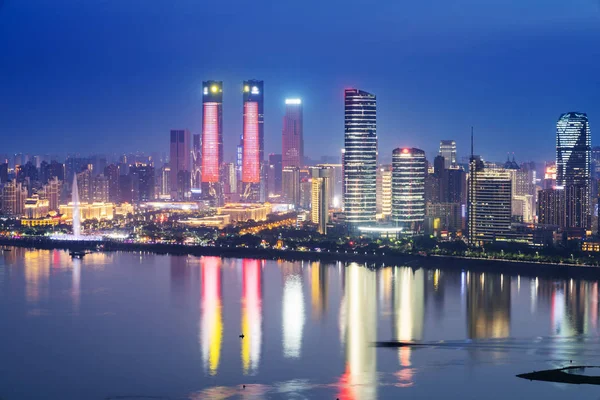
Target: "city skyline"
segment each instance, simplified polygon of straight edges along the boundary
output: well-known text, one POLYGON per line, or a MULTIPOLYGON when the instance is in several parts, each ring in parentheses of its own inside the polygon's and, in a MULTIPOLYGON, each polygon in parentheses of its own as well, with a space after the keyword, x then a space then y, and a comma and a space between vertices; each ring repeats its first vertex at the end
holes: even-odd
POLYGON ((324 6, 317 15, 308 14, 304 6, 280 5, 267 10, 263 3, 242 13, 241 2, 230 1, 200 9, 192 4, 163 9, 150 4, 142 9, 130 5, 105 2, 70 8, 41 1, 37 8, 27 8, 13 1, 6 2, 0 12, 1 26, 0 45, 11 62, 0 65, 1 102, 9 118, 0 118, 0 132, 12 136, 6 152, 18 152, 27 144, 34 152, 80 152, 86 143, 103 153, 118 147, 128 152, 139 151, 152 152, 164 147, 163 134, 173 129, 188 129, 193 133, 201 133, 201 81, 207 79, 224 80, 224 134, 225 162, 234 161, 235 147, 242 129, 241 104, 237 99, 243 80, 252 77, 265 80, 265 153, 279 153, 283 99, 294 96, 304 99, 306 155, 316 159, 320 154, 337 155, 342 147, 341 94, 346 87, 360 87, 379 96, 379 140, 385 148, 418 147, 431 154, 440 138, 456 139, 459 157, 466 155, 470 125, 480 134, 477 146, 487 159, 501 160, 506 152, 515 152, 520 160, 540 161, 551 158, 554 148, 546 139, 553 136, 553 122, 564 111, 586 112, 594 125, 600 103, 593 68, 600 56, 594 45, 600 37, 599 11, 596 2, 581 0, 569 3, 532 1, 518 10, 514 6, 482 5, 462 0, 464 17, 434 25, 441 15, 456 12, 442 3, 429 19, 422 15, 422 5, 412 5, 399 13, 398 5, 383 5, 380 10, 359 9, 353 0, 341 11, 334 5, 324 6), (298 51, 284 54, 268 63, 250 57, 254 51, 237 43, 243 19, 252 18, 258 28, 268 18, 288 14, 295 29, 281 29, 282 35, 266 35, 267 28, 256 31, 268 56, 293 39, 298 51), (415 21, 398 32, 398 24, 387 19, 373 28, 372 35, 352 43, 338 42, 348 29, 328 20, 338 12, 347 19, 360 15, 368 21, 387 13, 415 21), (118 19, 113 34, 100 36, 82 24, 104 22, 117 11, 152 23, 159 14, 168 20, 146 38, 118 19), (373 64, 364 60, 349 64, 342 57, 354 46, 369 45, 379 61, 373 64), (198 55, 189 54, 186 43, 192 43, 224 22, 228 28, 210 44, 203 42, 198 55), (556 59, 556 52, 567 43, 573 54, 584 54, 590 63, 575 63, 567 57, 556 59), (191 18, 205 21, 187 31, 178 27, 191 18), (51 31, 48 35, 32 35, 30 21, 35 21, 36 29, 51 31), (58 14, 52 19, 47 18, 49 6, 58 14), (569 76, 569 85, 559 84, 562 76, 569 76), (311 26, 320 35, 310 34, 304 26, 311 26), (405 55, 392 55, 400 45, 405 55), (517 19, 509 27, 499 22, 517 19), (82 56, 73 64, 73 53, 82 56), (203 18, 216 12, 219 18, 203 18), (322 35, 322 44, 312 45, 322 35), (45 65, 43 72, 33 65, 45 65), (427 28, 416 28, 422 21, 427 28), (34 53, 42 56, 31 60, 34 53))

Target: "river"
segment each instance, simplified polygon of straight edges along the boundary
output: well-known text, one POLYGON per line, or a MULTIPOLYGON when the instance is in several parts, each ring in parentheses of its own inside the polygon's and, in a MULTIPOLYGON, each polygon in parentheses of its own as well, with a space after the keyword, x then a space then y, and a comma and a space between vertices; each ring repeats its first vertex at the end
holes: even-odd
POLYGON ((139 398, 194 399, 348 399, 447 398, 476 399, 537 398, 552 399, 600 397, 600 387, 533 382, 515 378, 516 374, 577 364, 600 365, 598 282, 501 274, 497 263, 490 266, 490 272, 445 270, 441 258, 439 268, 428 269, 400 266, 370 269, 358 264, 270 261, 125 252, 91 253, 80 260, 71 258, 66 251, 13 248, 0 254, 0 320, 2 325, 0 345, 0 399, 118 399, 139 398), (377 348, 372 343, 388 340, 419 341, 433 344, 427 347, 377 348))

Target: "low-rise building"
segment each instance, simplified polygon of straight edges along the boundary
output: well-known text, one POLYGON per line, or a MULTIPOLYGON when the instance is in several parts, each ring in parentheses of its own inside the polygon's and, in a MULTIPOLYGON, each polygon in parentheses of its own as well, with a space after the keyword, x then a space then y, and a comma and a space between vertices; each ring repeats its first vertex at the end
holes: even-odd
POLYGON ((263 221, 267 220, 267 216, 271 213, 272 208, 270 203, 259 204, 237 203, 230 203, 218 208, 218 214, 223 215, 229 215, 230 217, 231 223, 240 222, 245 222, 250 220, 257 221, 263 221))

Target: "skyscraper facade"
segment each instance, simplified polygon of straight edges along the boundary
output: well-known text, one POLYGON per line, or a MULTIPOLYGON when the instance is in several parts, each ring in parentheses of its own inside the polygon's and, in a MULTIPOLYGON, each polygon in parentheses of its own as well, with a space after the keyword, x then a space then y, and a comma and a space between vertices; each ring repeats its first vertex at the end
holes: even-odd
POLYGON ((512 203, 512 185, 510 173, 504 169, 484 168, 472 168, 469 178, 474 180, 468 183, 470 188, 469 211, 469 240, 471 244, 479 245, 488 242, 492 242, 497 239, 505 237, 510 231, 511 227, 512 203))
POLYGON ((242 201, 256 202, 261 200, 261 184, 264 184, 264 92, 263 94, 264 86, 263 81, 253 80, 243 82, 243 123, 242 146, 242 188, 241 195, 242 201))
POLYGON ((304 162, 303 120, 303 111, 301 99, 285 99, 286 111, 283 120, 282 143, 282 167, 301 167, 304 162))
POLYGON ((392 204, 392 165, 382 165, 378 168, 377 175, 377 215, 379 219, 387 219, 391 216, 392 204))
POLYGON ((205 81, 203 84, 203 111, 201 148, 202 148, 201 160, 202 176, 202 195, 204 199, 208 200, 214 205, 220 205, 222 201, 222 193, 221 170, 223 159, 223 119, 222 114, 223 86, 222 81, 205 81))
POLYGON ((289 204, 292 204, 297 207, 300 202, 300 171, 298 167, 284 167, 282 173, 282 196, 284 201, 289 204))
POLYGON ((398 226, 403 228, 407 231, 414 232, 418 232, 422 230, 425 213, 425 180, 426 168, 425 151, 414 148, 398 148, 393 150, 392 159, 392 203, 391 220, 398 226))
POLYGON ((556 189, 550 188, 541 190, 538 193, 538 223, 545 225, 554 225, 558 227, 565 227, 566 223, 565 191, 561 189, 556 189))
POLYGON ((376 222, 376 193, 377 159, 376 108, 376 96, 358 89, 345 89, 345 135, 343 164, 344 174, 344 207, 348 224, 352 227, 371 224, 376 222))
POLYGON ((187 197, 190 189, 191 179, 190 166, 190 150, 191 152, 190 142, 191 138, 189 130, 171 130, 170 135, 170 161, 171 177, 170 181, 171 185, 171 194, 174 200, 182 200, 187 197))
POLYGON ((282 154, 269 154, 269 162, 267 176, 267 185, 268 187, 267 192, 269 196, 274 195, 281 195, 282 187, 282 154))
POLYGON ((333 169, 329 167, 315 167, 311 169, 311 219, 312 223, 317 224, 318 232, 322 234, 327 234, 327 224, 329 221, 329 209, 332 186, 332 177, 333 169))
POLYGON ((586 113, 570 112, 561 115, 557 123, 556 150, 556 163, 557 171, 556 184, 558 189, 563 188, 569 192, 566 196, 567 218, 566 223, 567 227, 587 229, 591 228, 590 184, 591 148, 591 132, 589 123, 586 113))
POLYGON ((201 154, 202 154, 201 143, 201 134, 193 134, 192 139, 192 189, 201 189, 201 183, 202 179, 201 174, 202 159, 201 154))
POLYGON ((589 185, 591 156, 591 133, 588 119, 586 113, 571 112, 561 115, 557 123, 556 150, 557 182, 557 186, 578 185, 589 185))
POLYGON ((453 140, 441 140, 440 142, 439 155, 444 157, 444 169, 448 169, 454 166, 456 166, 457 162, 456 157, 456 142, 453 140))

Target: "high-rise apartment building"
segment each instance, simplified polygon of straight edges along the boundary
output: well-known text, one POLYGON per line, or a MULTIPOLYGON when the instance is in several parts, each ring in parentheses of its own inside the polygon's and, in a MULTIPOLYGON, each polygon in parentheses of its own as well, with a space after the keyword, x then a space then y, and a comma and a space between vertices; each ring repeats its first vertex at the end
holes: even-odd
POLYGON ((267 190, 268 196, 272 196, 281 195, 282 187, 282 154, 270 154, 269 159, 267 175, 267 190))
POLYGON ((377 171, 377 218, 385 220, 391 216, 392 204, 392 165, 381 165, 377 171))
POLYGON ((471 244, 478 245, 504 237, 510 232, 512 211, 512 184, 510 172, 500 168, 483 168, 476 160, 472 160, 471 164, 478 163, 476 167, 472 166, 469 178, 474 180, 468 184, 470 188, 469 209, 469 240, 471 244))
POLYGON ((591 228, 590 181, 591 151, 591 132, 589 123, 586 113, 570 112, 561 115, 557 123, 556 149, 557 187, 568 189, 565 206, 573 212, 567 212, 566 227, 587 229, 591 228), (567 188, 574 185, 576 188, 567 188))
POLYGON ((556 189, 550 188, 541 190, 538 193, 538 223, 546 225, 554 225, 558 227, 566 227, 565 218, 566 218, 565 193, 564 189, 556 189))
POLYGON ((27 197, 27 189, 15 180, 12 180, 3 185, 2 190, 2 212, 4 215, 15 216, 22 216, 24 212, 25 201, 27 197))
POLYGON ((392 203, 391 218, 392 222, 406 231, 413 232, 420 232, 423 227, 425 212, 425 185, 426 163, 424 151, 416 148, 398 148, 393 150, 392 159, 392 203))
POLYGON ((264 168, 264 88, 263 81, 254 80, 244 81, 243 88, 243 123, 242 146, 242 189, 240 194, 242 201, 249 202, 256 202, 261 200, 261 184, 264 184, 263 174, 264 168))
POLYGON ((104 174, 100 174, 93 178, 92 193, 92 202, 98 202, 109 203, 109 179, 104 174))
POLYGON ((311 169, 311 222, 318 225, 318 233, 327 234, 327 224, 329 221, 329 210, 332 186, 332 175, 333 169, 329 167, 315 167, 311 169))
POLYGON ((191 135, 188 129, 183 130, 170 130, 170 168, 171 176, 170 178, 172 198, 176 200, 183 200, 189 196, 191 185, 191 165, 190 161, 191 149, 191 135))
POLYGON ((300 171, 298 167, 284 167, 282 171, 282 196, 284 201, 289 204, 292 204, 298 207, 300 203, 300 171))
POLYGON ((167 163, 167 165, 162 166, 161 171, 160 194, 162 198, 166 198, 170 194, 171 186, 170 182, 171 176, 171 169, 169 165, 167 163))
POLYGON ((343 165, 344 173, 344 206, 347 223, 352 227, 376 223, 376 193, 377 159, 376 108, 376 96, 358 89, 345 89, 345 129, 343 165))
POLYGON ((223 117, 222 113, 223 91, 223 85, 221 81, 207 81, 203 83, 203 109, 202 132, 202 152, 201 156, 202 174, 202 197, 215 205, 221 205, 222 201, 222 184, 221 169, 223 161, 223 117))
POLYGON ((49 210, 54 211, 58 211, 60 203, 60 196, 62 183, 57 177, 53 177, 47 181, 47 182, 43 187, 43 197, 49 201, 49 210))
POLYGON ((312 192, 312 182, 311 178, 307 177, 300 178, 300 183, 299 187, 300 191, 300 196, 299 205, 302 209, 307 210, 311 210, 312 192))
POLYGON ((449 169, 457 165, 456 152, 456 142, 453 140, 441 140, 440 142, 439 155, 444 157, 444 168, 449 169))
POLYGON ((89 203, 93 201, 92 196, 93 196, 92 177, 91 171, 89 168, 77 173, 77 183, 79 194, 79 198, 81 202, 85 203, 89 203))
POLYGON ((303 111, 301 99, 285 99, 286 111, 283 119, 282 142, 282 167, 301 167, 304 162, 303 118, 303 111))
POLYGON ((154 195, 155 183, 155 168, 148 164, 137 163, 131 166, 129 175, 131 176, 132 186, 134 192, 133 199, 134 201, 143 202, 153 201, 155 197, 154 195))
MULTIPOLYGON (((109 202, 116 203, 119 201, 119 167, 115 164, 109 164, 104 170, 104 175, 107 177, 108 181, 109 198, 109 202)), ((171 187, 169 186, 167 189, 167 194, 170 194, 171 187)))

